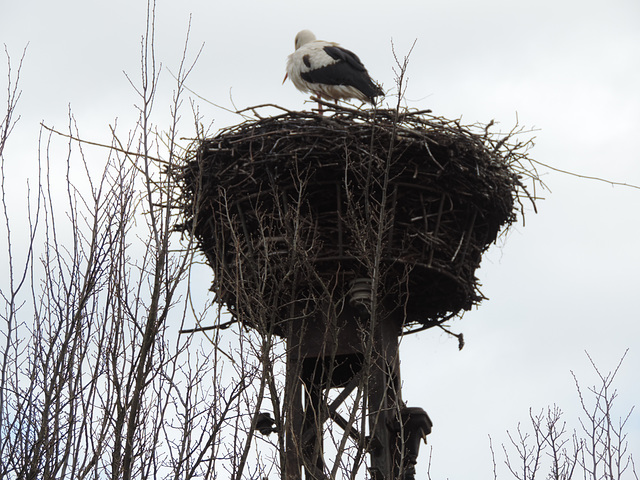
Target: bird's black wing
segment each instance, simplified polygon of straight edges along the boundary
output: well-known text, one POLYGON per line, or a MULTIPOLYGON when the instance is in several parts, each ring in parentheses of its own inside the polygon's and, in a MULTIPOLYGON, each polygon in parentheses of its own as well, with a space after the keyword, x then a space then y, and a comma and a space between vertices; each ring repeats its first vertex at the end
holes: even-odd
POLYGON ((366 69, 357 55, 350 51, 340 47, 332 46, 327 46, 323 48, 326 53, 337 62, 332 64, 302 73, 301 77, 305 80, 312 83, 332 85, 347 85, 355 87, 363 93, 366 97, 370 99, 383 94, 382 90, 371 80, 366 69))
POLYGON ((348 50, 341 47, 335 46, 327 46, 323 49, 330 57, 339 62, 345 62, 351 67, 358 71, 366 72, 366 69, 359 58, 356 54, 348 50))

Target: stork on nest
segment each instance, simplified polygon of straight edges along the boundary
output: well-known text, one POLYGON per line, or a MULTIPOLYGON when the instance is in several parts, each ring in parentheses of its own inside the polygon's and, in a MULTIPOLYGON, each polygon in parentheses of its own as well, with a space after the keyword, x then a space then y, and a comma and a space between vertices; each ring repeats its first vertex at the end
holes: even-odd
MULTIPOLYGON (((318 40, 310 30, 302 30, 295 36, 295 50, 288 58, 285 77, 283 83, 289 78, 297 89, 305 93, 313 93, 320 99, 337 100, 355 98, 375 105, 375 97, 384 96, 384 92, 371 78, 357 55, 333 42, 318 40)), ((322 104, 318 102, 319 110, 322 115, 322 104)))

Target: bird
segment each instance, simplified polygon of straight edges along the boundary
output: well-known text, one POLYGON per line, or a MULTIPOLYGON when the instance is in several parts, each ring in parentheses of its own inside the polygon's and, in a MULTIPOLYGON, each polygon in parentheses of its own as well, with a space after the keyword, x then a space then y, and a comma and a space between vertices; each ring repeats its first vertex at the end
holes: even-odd
MULTIPOLYGON (((302 30, 295 36, 295 51, 289 55, 286 67, 286 73, 283 83, 289 78, 298 90, 314 94, 320 99, 338 100, 355 98, 364 102, 375 104, 375 97, 384 96, 384 92, 371 78, 357 55, 336 43, 316 39, 315 35, 309 30, 302 30)), ((322 114, 322 106, 319 102, 319 110, 322 114)))

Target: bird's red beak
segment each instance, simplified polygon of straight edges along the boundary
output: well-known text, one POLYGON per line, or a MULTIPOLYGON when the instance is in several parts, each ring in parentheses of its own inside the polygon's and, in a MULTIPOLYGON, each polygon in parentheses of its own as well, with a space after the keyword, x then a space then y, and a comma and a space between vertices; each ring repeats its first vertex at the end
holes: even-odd
POLYGON ((288 77, 288 73, 286 73, 284 78, 282 84, 284 84, 288 77))

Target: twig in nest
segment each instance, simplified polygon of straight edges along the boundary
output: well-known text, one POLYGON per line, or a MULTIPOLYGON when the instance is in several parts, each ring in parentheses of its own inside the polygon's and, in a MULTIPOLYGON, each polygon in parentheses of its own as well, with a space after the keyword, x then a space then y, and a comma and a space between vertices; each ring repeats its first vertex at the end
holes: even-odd
POLYGON ((462 333, 457 334, 448 329, 444 326, 441 324, 436 325, 446 333, 457 338, 458 342, 458 346, 459 350, 462 350, 465 344, 464 338, 462 333))
POLYGON ((580 178, 585 179, 594 180, 603 182, 608 183, 615 186, 623 186, 632 188, 636 189, 640 189, 640 185, 631 184, 622 182, 618 182, 609 180, 599 177, 590 176, 579 174, 573 172, 560 169, 541 162, 536 160, 531 160, 531 162, 560 173, 566 174, 580 178))
POLYGON ((132 152, 122 148, 96 142, 85 140, 56 130, 41 123, 40 125, 45 129, 51 132, 64 137, 70 139, 79 143, 96 146, 108 149, 114 151, 122 153, 128 156, 137 157, 144 157, 156 162, 166 165, 171 165, 171 163, 149 155, 142 153, 132 152))

